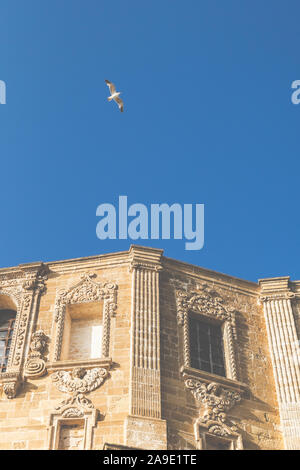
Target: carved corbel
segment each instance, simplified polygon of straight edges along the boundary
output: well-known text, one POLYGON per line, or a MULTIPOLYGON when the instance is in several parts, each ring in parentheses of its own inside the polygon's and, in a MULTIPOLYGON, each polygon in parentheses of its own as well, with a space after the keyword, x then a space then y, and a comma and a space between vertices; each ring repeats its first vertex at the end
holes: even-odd
POLYGON ((27 291, 37 291, 41 294, 45 292, 46 288, 45 282, 48 278, 49 268, 45 265, 42 262, 38 267, 34 266, 30 267, 30 268, 25 265, 23 268, 25 272, 25 278, 23 282, 23 289, 27 291))
POLYGON ((19 373, 5 372, 0 374, 1 384, 2 382, 4 392, 8 399, 12 399, 15 398, 21 383, 21 379, 19 373))

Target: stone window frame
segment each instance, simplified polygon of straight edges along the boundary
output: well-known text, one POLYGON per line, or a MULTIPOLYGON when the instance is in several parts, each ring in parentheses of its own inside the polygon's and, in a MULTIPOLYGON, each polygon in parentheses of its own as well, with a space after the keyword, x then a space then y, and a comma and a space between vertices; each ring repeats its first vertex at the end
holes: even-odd
POLYGON ((35 329, 39 306, 40 296, 44 294, 46 290, 46 282, 49 270, 47 266, 42 263, 32 263, 30 264, 20 265, 19 270, 11 274, 0 277, 0 296, 4 296, 10 299, 15 306, 16 316, 7 368, 5 372, 0 373, 0 383, 3 387, 4 392, 9 399, 15 398, 19 388, 24 380, 26 360, 29 347, 30 339, 35 329))
POLYGON ((83 394, 79 394, 74 397, 71 397, 64 401, 57 407, 55 411, 50 414, 48 426, 48 450, 57 450, 58 448, 60 433, 60 429, 62 425, 75 424, 81 421, 84 423, 84 435, 83 450, 92 450, 93 435, 93 431, 97 424, 97 421, 99 417, 99 412, 94 407, 90 400, 86 398, 83 394))
POLYGON ((110 340, 111 318, 115 316, 115 312, 117 307, 117 284, 111 281, 100 283, 93 280, 97 275, 93 272, 83 273, 80 277, 80 281, 67 290, 62 289, 57 292, 54 310, 54 320, 55 324, 53 336, 54 342, 53 361, 48 365, 49 370, 70 366, 95 364, 110 361, 109 355, 110 351, 110 340), (103 301, 103 326, 101 352, 101 358, 95 359, 61 360, 61 354, 65 321, 66 309, 68 305, 89 303, 103 301))
POLYGON ((219 435, 208 432, 206 428, 202 424, 199 419, 194 423, 194 428, 195 438, 197 446, 197 450, 207 450, 207 441, 209 438, 216 441, 224 442, 228 443, 228 450, 244 450, 243 444, 243 440, 241 434, 233 432, 231 434, 223 435, 219 435))
POLYGON ((223 300, 218 292, 203 283, 198 291, 176 290, 177 319, 180 329, 179 334, 181 347, 181 360, 183 364, 180 369, 186 389, 190 391, 195 399, 195 404, 198 409, 199 415, 195 422, 195 439, 199 446, 205 448, 205 434, 217 436, 224 439, 230 440, 240 446, 241 442, 236 424, 228 417, 227 413, 242 400, 242 395, 249 392, 249 387, 238 380, 237 368, 235 356, 236 352, 236 330, 235 309, 225 306, 223 300), (200 370, 191 367, 190 354, 190 344, 189 317, 192 313, 193 316, 199 315, 202 320, 217 322, 222 325, 223 331, 226 377, 200 370), (198 431, 202 428, 202 434, 198 431))
MULTIPOLYGON (((224 302, 220 295, 213 290, 208 288, 205 283, 203 290, 199 291, 193 291, 189 292, 181 290, 176 290, 177 321, 180 328, 180 336, 182 347, 182 364, 184 368, 189 368, 195 373, 202 374, 203 371, 191 368, 189 319, 191 314, 196 319, 198 315, 201 320, 218 324, 222 327, 223 335, 224 362, 226 374, 226 378, 234 381, 238 381, 238 376, 236 360, 236 346, 235 342, 236 338, 235 315, 234 309, 225 307, 224 302)), ((215 374, 205 372, 205 375, 209 374, 216 382, 220 376, 215 374)))

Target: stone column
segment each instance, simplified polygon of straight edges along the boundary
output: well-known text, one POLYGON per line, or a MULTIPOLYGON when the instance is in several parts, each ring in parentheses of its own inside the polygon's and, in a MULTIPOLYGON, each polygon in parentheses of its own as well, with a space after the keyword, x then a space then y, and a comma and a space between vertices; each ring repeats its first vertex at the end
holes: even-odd
POLYGON ((289 277, 279 277, 281 278, 266 279, 260 280, 261 292, 261 300, 263 304, 269 344, 277 394, 281 422, 281 426, 286 449, 300 449, 300 443, 300 352, 299 341, 296 328, 292 302, 296 295, 290 290, 289 283, 289 277))
POLYGON ((141 247, 133 245, 130 250, 130 267, 132 275, 131 326, 131 349, 130 404, 130 413, 126 421, 125 432, 127 446, 150 449, 166 449, 167 444, 166 431, 166 422, 161 419, 161 393, 160 370, 160 323, 159 300, 159 273, 162 268, 161 263, 162 250, 141 247))

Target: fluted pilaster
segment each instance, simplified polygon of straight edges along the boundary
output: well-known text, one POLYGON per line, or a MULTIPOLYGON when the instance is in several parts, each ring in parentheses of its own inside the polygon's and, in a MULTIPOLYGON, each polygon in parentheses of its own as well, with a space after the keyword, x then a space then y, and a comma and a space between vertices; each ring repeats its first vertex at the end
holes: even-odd
POLYGON ((296 295, 289 289, 289 277, 284 278, 266 279, 260 281, 261 289, 261 301, 263 302, 265 318, 272 362, 281 420, 281 425, 286 449, 299 449, 300 445, 300 370, 299 366, 300 356, 300 352, 299 341, 296 328, 293 310, 292 302, 296 295))
MULTIPOLYGON (((161 392, 160 369, 160 323, 159 300, 159 273, 162 268, 161 263, 162 250, 153 249, 136 246, 132 246, 130 250, 130 268, 132 275, 132 300, 131 323, 131 363, 130 396, 130 417, 127 427, 127 443, 143 448, 143 443, 150 439, 154 442, 158 437, 157 433, 150 435, 148 431, 158 424, 160 434, 164 426, 161 421, 161 392), (139 418, 154 420, 150 426, 144 421, 138 421, 139 418), (130 422, 136 428, 135 432, 130 431, 130 422), (137 429, 141 430, 137 436, 137 429)), ((156 448, 163 448, 165 437, 164 435, 161 442, 156 442, 156 448)))

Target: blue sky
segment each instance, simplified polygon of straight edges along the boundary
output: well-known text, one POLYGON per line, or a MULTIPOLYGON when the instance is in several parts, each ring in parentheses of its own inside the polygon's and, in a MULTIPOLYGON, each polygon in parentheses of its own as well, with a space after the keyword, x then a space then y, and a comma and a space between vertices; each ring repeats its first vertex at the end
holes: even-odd
POLYGON ((137 243, 163 248, 166 256, 254 281, 262 277, 289 275, 294 279, 300 279, 299 250, 299 133, 300 107, 291 103, 291 82, 300 78, 299 52, 300 8, 298 1, 176 0, 115 0, 111 2, 98 0, 2 0, 0 16, 0 78, 7 84, 7 105, 0 105, 1 210, 0 267, 35 261, 46 261, 86 256, 129 249, 130 240, 99 240, 96 236, 96 207, 105 201, 117 205, 118 195, 128 195, 128 203, 205 203, 205 247, 199 251, 186 251, 181 240, 142 240, 137 243), (125 112, 121 114, 114 103, 107 103, 108 90, 104 82, 106 78, 112 80, 123 93, 125 112))

